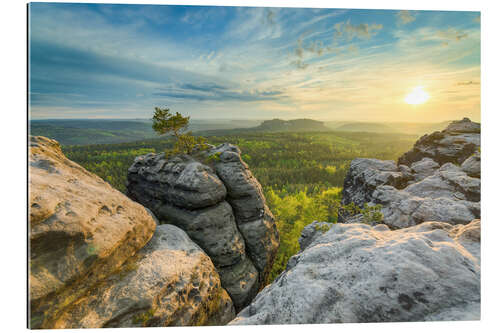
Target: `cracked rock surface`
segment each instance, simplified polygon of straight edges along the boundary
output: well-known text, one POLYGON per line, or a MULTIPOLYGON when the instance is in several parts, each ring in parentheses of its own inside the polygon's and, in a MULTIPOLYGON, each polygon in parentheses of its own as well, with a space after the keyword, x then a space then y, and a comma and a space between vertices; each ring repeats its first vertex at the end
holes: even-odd
POLYGON ((330 224, 329 228, 324 228, 326 222, 317 222, 304 229, 301 245, 301 252, 290 258, 286 269, 273 283, 262 290, 252 302, 231 321, 229 325, 289 324, 386 322, 444 320, 480 320, 480 220, 474 220, 464 226, 440 222, 427 222, 408 228, 393 230, 382 224, 373 227, 365 224, 330 224))
POLYGON ((264 283, 273 263, 279 243, 279 237, 273 216, 266 204, 261 186, 241 158, 241 153, 238 147, 226 143, 192 155, 180 155, 166 159, 164 154, 149 154, 137 157, 128 171, 127 195, 151 210, 158 218, 160 222, 173 224, 183 229, 210 257, 216 266, 221 278, 222 284, 231 297, 237 310, 241 309, 250 302, 264 283))
MULTIPOLYGON (((156 219, 148 209, 133 201, 101 179, 65 157, 56 141, 41 137, 30 137, 29 174, 29 230, 30 244, 29 279, 30 328, 82 328, 187 325, 221 325, 231 320, 235 314, 232 300, 221 286, 220 277, 211 259, 180 228, 166 224, 157 227, 156 219)), ((225 249, 215 249, 223 253, 225 249)))
MULTIPOLYGON (((451 123, 445 130, 424 136, 418 140, 413 149, 402 156, 398 162, 361 158, 353 160, 344 183, 342 204, 353 203, 361 207, 365 204, 372 205, 381 204, 384 223, 392 228, 403 228, 431 220, 459 224, 467 223, 476 218, 480 218, 480 125, 465 118, 451 123)), ((348 217, 342 222, 348 222, 348 217)))

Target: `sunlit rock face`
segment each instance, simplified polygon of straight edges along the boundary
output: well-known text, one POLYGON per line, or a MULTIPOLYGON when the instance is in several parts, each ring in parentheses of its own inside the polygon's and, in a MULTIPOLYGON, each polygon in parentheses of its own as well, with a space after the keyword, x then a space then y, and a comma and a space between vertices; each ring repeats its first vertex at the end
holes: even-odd
POLYGON ((41 137, 30 137, 29 174, 29 203, 30 222, 29 226, 30 248, 30 272, 29 283, 32 327, 49 327, 61 309, 79 298, 88 288, 120 267, 122 263, 148 242, 153 235, 155 228, 155 222, 148 212, 140 205, 131 200, 98 177, 65 157, 56 141, 41 137))
POLYGON ((219 276, 209 257, 187 235, 183 230, 172 225, 166 224, 158 226, 152 239, 135 255, 127 260, 119 271, 109 276, 81 298, 75 305, 64 310, 55 322, 55 328, 119 327, 222 325, 233 319, 235 314, 232 302, 226 291, 221 286, 219 276))
MULTIPOLYGON (((362 158, 353 160, 344 182, 342 204, 353 203, 361 207, 365 204, 372 205, 380 204, 382 206, 383 222, 392 228, 403 228, 432 220, 458 224, 463 224, 480 217, 480 125, 465 118, 464 120, 451 123, 445 130, 424 136, 418 140, 413 149, 402 156, 397 164, 392 161, 384 161, 362 158)), ((346 217, 340 222, 349 222, 350 218, 346 217)))
POLYGON ((223 286, 231 297, 237 310, 248 304, 263 286, 274 260, 279 243, 279 237, 273 216, 266 204, 261 186, 241 158, 241 152, 235 145, 223 144, 192 155, 181 155, 165 159, 164 154, 150 154, 137 157, 128 171, 127 193, 129 197, 147 207, 157 216, 161 223, 171 223, 181 228, 210 256, 220 275, 223 286))
POLYGON ((247 308, 242 310, 230 324, 236 325, 337 323, 358 322, 386 322, 447 320, 480 320, 480 220, 475 220, 465 225, 455 225, 439 222, 426 222, 410 228, 391 230, 386 225, 380 224, 372 227, 365 224, 353 224, 317 222, 305 228, 301 240, 301 252, 290 258, 286 269, 273 283, 262 290, 247 308))
POLYGON ((200 247, 193 242, 184 231, 172 225, 156 226, 155 217, 145 208, 113 188, 101 179, 65 157, 56 141, 41 137, 30 137, 29 174, 30 218, 29 229, 30 245, 29 272, 30 328, 85 328, 180 325, 219 325, 227 323, 235 314, 232 301, 221 285, 220 277, 211 260, 200 247))

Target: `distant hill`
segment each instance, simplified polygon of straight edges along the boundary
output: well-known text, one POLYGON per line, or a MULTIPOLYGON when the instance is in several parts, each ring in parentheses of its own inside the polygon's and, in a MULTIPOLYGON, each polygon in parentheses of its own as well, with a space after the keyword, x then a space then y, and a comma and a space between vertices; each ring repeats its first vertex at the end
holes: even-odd
POLYGON ((361 132, 389 133, 396 132, 395 129, 387 125, 380 123, 348 123, 335 128, 333 128, 337 131, 361 132))
POLYGON ((447 121, 436 123, 420 123, 398 122, 365 122, 331 121, 324 124, 332 130, 336 131, 357 132, 389 133, 395 133, 416 134, 420 135, 427 134, 437 131, 439 131, 446 127, 452 121, 447 121))
POLYGON ((323 122, 310 119, 299 119, 291 120, 273 119, 264 121, 259 125, 254 127, 227 129, 223 129, 200 131, 196 134, 208 136, 227 135, 237 135, 238 133, 261 132, 321 132, 332 131, 332 129, 326 126, 323 122))
POLYGON ((259 131, 278 132, 293 132, 316 131, 331 131, 331 129, 325 126, 323 122, 310 119, 302 119, 288 120, 274 119, 272 120, 267 120, 261 123, 259 126, 248 129, 251 130, 259 131))
POLYGON ((81 119, 63 119, 59 120, 30 120, 30 134, 44 136, 58 141, 63 145, 107 144, 108 143, 120 143, 145 139, 155 137, 149 120, 125 120, 81 119))
MULTIPOLYGON (((63 145, 111 144, 114 143, 123 143, 159 137, 152 129, 152 125, 151 120, 147 119, 49 119, 47 120, 30 120, 30 134, 44 136, 58 141, 63 145)), ((219 129, 219 130, 250 127, 259 125, 262 121, 252 120, 205 120, 191 119, 189 129, 194 132, 219 129)))
MULTIPOLYGON (((241 133, 258 132, 325 132, 329 131, 346 132, 389 133, 414 134, 421 135, 444 129, 451 122, 429 123, 388 123, 345 121, 333 121, 325 122, 307 119, 281 120, 283 119, 261 120, 199 119, 191 119, 189 129, 198 135, 208 136, 229 135, 237 135, 241 133)), ((30 120, 30 134, 43 136, 57 140, 63 145, 77 145, 100 144, 123 143, 158 138, 152 129, 150 119, 55 119, 50 120, 30 120)))

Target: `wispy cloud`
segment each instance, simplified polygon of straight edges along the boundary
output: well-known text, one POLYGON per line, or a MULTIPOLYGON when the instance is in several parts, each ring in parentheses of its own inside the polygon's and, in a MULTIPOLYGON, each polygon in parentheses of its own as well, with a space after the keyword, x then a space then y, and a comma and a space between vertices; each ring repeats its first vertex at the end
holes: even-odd
POLYGON ((334 39, 337 40, 345 38, 348 42, 355 38, 362 39, 369 39, 376 35, 379 30, 383 28, 383 24, 373 24, 361 23, 357 25, 350 24, 350 20, 345 21, 347 22, 342 22, 335 24, 335 28, 334 39))
POLYGON ((396 13, 397 21, 398 24, 401 25, 405 25, 414 21, 415 21, 415 15, 413 12, 406 10, 401 10, 396 13))
POLYGON ((465 86, 472 85, 478 85, 481 83, 477 81, 468 80, 470 81, 468 81, 458 82, 457 85, 465 86))
POLYGON ((479 115, 479 45, 479 25, 471 21, 478 13, 442 12, 409 12, 323 9, 219 7, 52 4, 32 4, 30 21, 31 73, 30 110, 33 116, 99 116, 99 112, 109 116, 148 117, 154 105, 166 105, 195 117, 208 117, 214 114, 231 117, 237 112, 240 117, 272 117, 355 118, 368 120, 436 118, 435 109, 444 120, 460 114, 479 115), (402 100, 407 91, 418 85, 426 86, 431 97, 426 106, 421 106, 418 113, 408 110, 402 100))
POLYGON ((157 89, 160 91, 153 94, 156 96, 160 96, 186 100, 203 101, 242 101, 249 102, 274 100, 286 98, 283 92, 270 90, 264 91, 254 90, 252 91, 232 88, 213 83, 188 83, 157 89))

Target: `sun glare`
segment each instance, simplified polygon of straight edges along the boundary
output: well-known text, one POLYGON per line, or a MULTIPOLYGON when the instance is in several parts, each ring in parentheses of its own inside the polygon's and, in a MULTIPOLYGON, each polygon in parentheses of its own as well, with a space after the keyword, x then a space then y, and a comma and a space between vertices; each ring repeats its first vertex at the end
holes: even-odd
POLYGON ((405 101, 408 104, 412 105, 416 105, 424 103, 430 98, 429 94, 425 91, 424 91, 422 86, 418 86, 413 89, 413 91, 406 96, 405 101))

